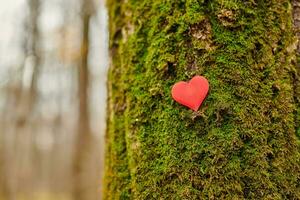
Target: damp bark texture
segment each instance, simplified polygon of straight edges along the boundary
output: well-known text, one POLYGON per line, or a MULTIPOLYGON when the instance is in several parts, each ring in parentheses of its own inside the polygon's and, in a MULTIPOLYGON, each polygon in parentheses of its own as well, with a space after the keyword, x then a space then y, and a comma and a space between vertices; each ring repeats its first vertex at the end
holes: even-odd
POLYGON ((163 0, 108 0, 110 31, 110 51, 112 59, 108 85, 109 90, 106 147, 106 159, 104 199, 300 199, 299 88, 299 66, 297 62, 297 32, 294 9, 298 7, 287 0, 244 0, 187 0, 183 1, 163 0), (197 113, 174 102, 170 94, 172 85, 178 81, 191 79, 195 75, 206 76, 210 84, 209 95, 197 113))

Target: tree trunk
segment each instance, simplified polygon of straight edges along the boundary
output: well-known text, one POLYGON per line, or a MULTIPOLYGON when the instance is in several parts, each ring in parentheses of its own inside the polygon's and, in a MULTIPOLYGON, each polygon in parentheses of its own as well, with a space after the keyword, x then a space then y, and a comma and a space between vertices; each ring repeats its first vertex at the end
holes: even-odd
POLYGON ((23 42, 23 51, 25 57, 23 65, 21 69, 22 75, 26 72, 26 67, 32 68, 32 73, 30 77, 30 82, 27 87, 24 84, 23 86, 18 74, 12 79, 17 80, 16 84, 8 85, 6 97, 6 107, 4 113, 9 113, 2 116, 5 123, 3 129, 3 170, 1 175, 4 193, 3 198, 9 200, 16 200, 18 192, 28 193, 28 189, 33 187, 34 177, 30 177, 33 171, 37 172, 35 166, 31 166, 31 162, 34 157, 33 148, 34 150, 34 145, 32 145, 33 137, 32 131, 33 125, 32 121, 34 117, 36 104, 38 79, 40 75, 41 61, 42 58, 40 46, 40 34, 38 21, 40 16, 40 8, 41 4, 40 0, 28 0, 27 2, 29 10, 26 21, 23 42), (26 66, 26 59, 31 59, 32 63, 26 66))
POLYGON ((296 55, 297 39, 293 29, 292 6, 289 0, 250 1, 198 0, 177 1, 165 0, 120 1, 108 0, 110 24, 110 44, 112 63, 109 75, 108 125, 106 140, 106 161, 104 199, 300 199, 300 170, 299 125, 299 94, 295 86, 299 76, 296 69, 296 55), (210 90, 207 98, 197 113, 193 112, 172 100, 170 93, 173 84, 181 80, 188 80, 195 75, 204 75, 210 83, 210 90))
POLYGON ((296 119, 295 123, 296 129, 296 133, 300 138, 300 0, 294 0, 292 1, 293 9, 293 16, 294 28, 298 41, 296 53, 297 60, 296 61, 296 72, 293 74, 297 74, 294 77, 294 83, 293 81, 294 87, 294 97, 296 105, 296 119))
POLYGON ((86 167, 90 152, 90 147, 92 140, 91 136, 91 132, 89 124, 90 119, 89 114, 89 97, 88 93, 89 87, 89 69, 88 65, 89 47, 90 21, 92 13, 92 6, 91 1, 87 1, 83 0, 82 3, 81 15, 82 23, 82 31, 81 54, 81 62, 78 68, 78 86, 79 108, 78 127, 74 154, 73 171, 74 183, 73 199, 78 200, 82 200, 87 199, 86 197, 88 189, 89 189, 87 184, 86 175, 88 173, 86 167))

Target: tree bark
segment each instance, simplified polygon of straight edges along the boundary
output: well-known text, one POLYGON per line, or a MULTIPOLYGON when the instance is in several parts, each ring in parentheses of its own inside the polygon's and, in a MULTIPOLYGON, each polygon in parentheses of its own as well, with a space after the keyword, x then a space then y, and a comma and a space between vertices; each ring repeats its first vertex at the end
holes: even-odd
POLYGON ((294 83, 293 81, 294 87, 294 96, 296 107, 296 120, 295 124, 298 137, 300 137, 300 0, 294 0, 292 1, 293 9, 293 20, 294 28, 298 41, 296 53, 297 60, 296 61, 296 71, 292 74, 294 74, 294 83))
POLYGON ((293 28, 293 7, 289 0, 250 1, 198 0, 176 1, 149 0, 135 1, 108 0, 112 65, 110 69, 108 87, 109 91, 106 148, 106 163, 104 185, 104 199, 300 199, 299 91, 295 85, 299 77, 296 66, 297 37, 293 28), (195 75, 204 75, 210 83, 210 90, 207 98, 197 113, 193 112, 173 101, 170 94, 172 85, 181 80, 188 80, 195 75))

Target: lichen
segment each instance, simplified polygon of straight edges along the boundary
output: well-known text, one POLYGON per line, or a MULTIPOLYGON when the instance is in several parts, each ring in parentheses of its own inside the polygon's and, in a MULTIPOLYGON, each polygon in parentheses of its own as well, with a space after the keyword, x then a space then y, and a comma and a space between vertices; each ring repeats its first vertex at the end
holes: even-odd
POLYGON ((104 199, 300 199, 300 147, 296 124, 300 117, 296 113, 300 113, 294 97, 296 93, 294 89, 295 67, 293 60, 295 53, 291 48, 295 41, 291 17, 291 6, 289 0, 249 1, 234 0, 181 0, 177 1, 169 0, 108 0, 110 24, 110 44, 112 60, 108 85, 110 90, 106 159, 104 199), (188 80, 196 74, 205 76, 209 80, 210 86, 209 96, 196 114, 173 101, 170 94, 171 86, 179 80, 188 80), (130 34, 121 29, 130 26, 130 34))

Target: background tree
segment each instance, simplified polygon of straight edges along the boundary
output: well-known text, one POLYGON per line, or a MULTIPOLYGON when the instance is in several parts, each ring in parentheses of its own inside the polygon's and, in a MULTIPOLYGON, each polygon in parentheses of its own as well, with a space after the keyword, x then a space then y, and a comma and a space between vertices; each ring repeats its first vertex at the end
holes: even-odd
POLYGON ((81 11, 82 31, 81 52, 80 61, 78 67, 78 87, 79 109, 78 130, 75 142, 75 148, 73 172, 74 182, 74 191, 73 195, 75 200, 81 200, 88 199, 88 183, 89 181, 85 175, 88 171, 87 165, 89 164, 88 159, 90 158, 92 143, 92 135, 90 126, 89 97, 89 87, 90 77, 89 64, 90 36, 90 28, 91 18, 95 12, 94 4, 92 0, 83 0, 81 3, 81 11))
POLYGON ((121 1, 108 0, 109 13, 110 47, 112 62, 109 77, 109 97, 105 181, 105 199, 300 199, 299 110, 298 73, 295 64, 297 60, 295 52, 297 45, 297 39, 293 30, 292 6, 289 0, 251 1, 212 0, 162 1, 163 0, 121 1), (187 80, 196 74, 205 76, 209 80, 210 90, 208 97, 198 112, 193 112, 173 101, 170 94, 171 86, 179 80, 187 80))
POLYGON ((40 44, 41 44, 39 27, 38 22, 40 14, 40 0, 28 0, 28 15, 24 23, 25 34, 23 36, 21 46, 24 53, 24 58, 19 69, 23 74, 28 70, 32 72, 28 78, 28 85, 24 86, 18 74, 16 74, 12 79, 12 83, 6 88, 6 111, 11 113, 8 115, 3 113, 3 118, 5 123, 3 132, 7 134, 6 138, 11 138, 3 141, 5 147, 4 150, 4 165, 3 178, 4 188, 6 188, 3 197, 9 200, 17 198, 17 194, 20 190, 23 181, 16 181, 17 177, 22 176, 24 181, 27 181, 24 191, 28 190, 34 183, 28 180, 28 178, 33 171, 30 162, 37 158, 32 147, 28 145, 28 141, 32 140, 33 136, 32 132, 34 128, 33 118, 35 113, 37 92, 37 85, 41 64, 41 57, 40 44), (17 169, 17 166, 22 166, 23 171, 17 169), (27 152, 24 156, 18 152, 27 152), (13 141, 12 138, 16 138, 13 141))

